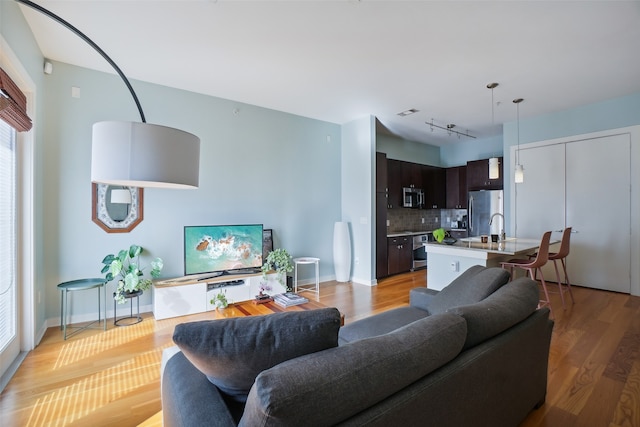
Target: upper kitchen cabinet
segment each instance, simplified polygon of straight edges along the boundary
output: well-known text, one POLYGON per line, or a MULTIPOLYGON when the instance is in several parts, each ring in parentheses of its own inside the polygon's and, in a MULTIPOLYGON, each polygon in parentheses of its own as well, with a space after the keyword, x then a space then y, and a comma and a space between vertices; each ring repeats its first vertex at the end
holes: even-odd
POLYGON ((424 191, 424 207, 427 209, 441 209, 445 207, 446 201, 446 170, 442 168, 431 166, 422 166, 422 187, 424 191))
POLYGON ((492 189, 503 189, 503 177, 504 173, 503 166, 503 158, 499 156, 499 175, 498 179, 489 179, 488 171, 489 167, 489 159, 480 160, 467 162, 467 168, 466 172, 467 178, 467 190, 469 191, 473 190, 492 189))
POLYGON ((385 153, 376 152, 376 192, 386 192, 388 187, 387 186, 387 159, 385 153))
POLYGON ((387 200, 388 208, 393 209, 402 207, 402 166, 404 162, 387 158, 387 200))
POLYGON ((453 167, 446 169, 446 209, 467 209, 467 166, 459 166, 457 167, 453 167))
POLYGON ((402 171, 401 178, 401 187, 418 188, 423 188, 422 169, 422 165, 408 162, 401 162, 402 171))

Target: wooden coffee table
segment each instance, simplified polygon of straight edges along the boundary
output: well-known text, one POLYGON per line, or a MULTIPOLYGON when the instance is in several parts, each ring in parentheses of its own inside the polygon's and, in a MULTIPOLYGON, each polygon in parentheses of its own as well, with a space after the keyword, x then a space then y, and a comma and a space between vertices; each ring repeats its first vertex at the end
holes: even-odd
MULTIPOLYGON (((302 304, 286 308, 279 305, 272 301, 260 304, 256 304, 252 301, 248 301, 232 304, 231 304, 226 308, 208 312, 209 315, 213 315, 213 319, 217 319, 250 316, 270 314, 288 311, 304 311, 324 308, 328 307, 311 299, 309 302, 302 304)), ((341 313, 341 324, 344 325, 344 315, 341 313)))

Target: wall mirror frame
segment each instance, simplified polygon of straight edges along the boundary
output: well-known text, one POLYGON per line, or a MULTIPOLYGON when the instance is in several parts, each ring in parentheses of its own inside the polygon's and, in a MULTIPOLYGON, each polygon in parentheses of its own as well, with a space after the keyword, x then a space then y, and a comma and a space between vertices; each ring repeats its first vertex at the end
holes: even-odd
POLYGON ((101 228, 108 233, 127 233, 134 229, 143 219, 143 188, 133 187, 115 186, 104 184, 92 183, 92 220, 101 228), (125 203, 115 201, 114 193, 119 190, 118 195, 125 195, 127 199, 125 203), (130 197, 130 201, 126 192, 128 190, 130 197))

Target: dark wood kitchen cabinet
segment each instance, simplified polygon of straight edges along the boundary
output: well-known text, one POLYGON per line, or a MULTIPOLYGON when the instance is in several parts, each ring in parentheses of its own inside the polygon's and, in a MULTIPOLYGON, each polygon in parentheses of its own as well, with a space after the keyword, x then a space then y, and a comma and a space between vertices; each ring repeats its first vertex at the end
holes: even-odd
POLYGON ((376 195, 376 278, 380 278, 388 276, 388 256, 387 251, 388 247, 387 236, 387 228, 386 224, 387 218, 387 195, 383 192, 377 192, 376 195))
POLYGON ((401 162, 401 170, 402 168, 401 177, 401 187, 418 188, 422 188, 422 165, 414 163, 406 162, 401 162))
POLYGON ((443 168, 424 165, 422 168, 422 187, 424 191, 424 209, 440 209, 445 208, 446 198, 446 170, 443 168))
POLYGON ((387 158, 387 198, 388 208, 393 209, 402 207, 402 167, 404 162, 387 158))
POLYGON ((467 166, 460 166, 455 167, 447 168, 446 173, 446 209, 467 209, 467 166))
POLYGON ((396 274, 410 271, 412 266, 412 258, 413 242, 411 236, 402 236, 398 237, 391 237, 387 239, 388 275, 396 274))
POLYGON ((387 186, 387 159, 385 153, 376 152, 376 193, 381 192, 386 192, 388 187, 387 186))
POLYGON ((488 172, 488 165, 489 159, 480 160, 467 162, 467 188, 469 191, 474 190, 491 189, 503 189, 503 158, 499 156, 499 175, 498 179, 489 179, 488 172))

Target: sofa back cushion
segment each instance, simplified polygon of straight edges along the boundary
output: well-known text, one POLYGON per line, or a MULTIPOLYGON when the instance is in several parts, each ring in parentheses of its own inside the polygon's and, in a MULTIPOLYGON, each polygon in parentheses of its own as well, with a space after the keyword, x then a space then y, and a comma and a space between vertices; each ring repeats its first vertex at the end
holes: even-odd
POLYGON ((240 426, 280 426, 333 425, 379 402, 453 359, 460 352, 466 337, 466 322, 460 316, 446 313, 418 320, 387 334, 360 340, 320 352, 300 357, 280 364, 261 373, 250 391, 240 426))
POLYGON ((464 345, 464 349, 472 347, 508 329, 531 315, 537 308, 539 301, 539 292, 537 283, 527 277, 522 277, 511 282, 502 287, 482 301, 474 304, 449 308, 448 313, 456 314, 461 316, 467 321, 467 337, 464 345))
POLYGON ((426 303, 426 310, 432 315, 446 312, 450 308, 462 305, 472 304, 483 300, 509 281, 510 275, 506 270, 495 267, 472 266, 437 294, 431 298, 426 303))
POLYGON ((244 402, 255 379, 260 372, 289 359, 337 346, 337 338, 340 325, 340 314, 336 307, 316 310, 285 312, 261 316, 254 316, 185 323, 177 325, 172 338, 190 362, 224 393, 237 401, 244 402))

